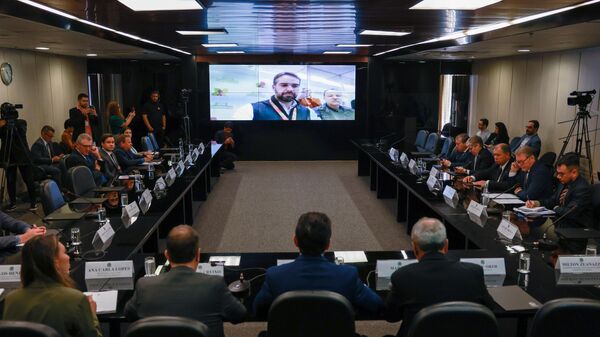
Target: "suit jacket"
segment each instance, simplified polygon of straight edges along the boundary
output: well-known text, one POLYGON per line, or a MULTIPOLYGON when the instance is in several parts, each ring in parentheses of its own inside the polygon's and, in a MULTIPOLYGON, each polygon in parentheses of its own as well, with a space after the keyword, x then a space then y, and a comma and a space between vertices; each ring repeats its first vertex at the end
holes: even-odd
POLYGON ((509 174, 513 160, 512 158, 506 163, 503 171, 501 166, 495 163, 489 168, 478 171, 473 174, 475 181, 485 180, 489 181, 488 186, 489 192, 500 192, 505 191, 510 188, 513 184, 509 180, 509 174))
MULTIPOLYGON (((34 164, 39 165, 52 165, 52 159, 50 155, 42 138, 38 138, 32 145, 31 150, 32 159, 34 164)), ((54 156, 60 155, 62 152, 57 143, 51 142, 49 143, 50 147, 51 155, 54 156)))
MULTIPOLYGON (((538 157, 540 153, 541 149, 541 141, 540 137, 536 134, 532 136, 531 136, 529 140, 526 145, 534 149, 535 156, 538 157)), ((527 135, 523 135, 520 141, 511 148, 511 151, 514 153, 521 145, 524 141, 526 137, 529 137, 527 135)))
MULTIPOLYGON (((0 230, 4 230, 16 234, 22 234, 26 232, 31 226, 24 222, 16 219, 12 217, 1 211, 0 212, 0 230)), ((16 246, 19 242, 19 238, 16 236, 5 235, 7 236, 0 236, 0 255, 5 255, 1 253, 7 253, 16 246)))
POLYGON ((460 166, 464 167, 471 163, 473 159, 473 155, 468 150, 464 152, 457 152, 455 147, 450 154, 447 159, 451 162, 451 167, 455 167, 460 166))
POLYGON ((560 195, 565 186, 560 183, 555 192, 550 196, 540 200, 541 205, 549 209, 553 209, 557 213, 557 217, 560 217, 568 212, 572 208, 577 206, 556 225, 559 227, 592 227, 594 222, 593 218, 592 199, 592 187, 581 175, 576 179, 568 184, 568 191, 565 197, 564 205, 560 206, 560 195))
MULTIPOLYGON (((77 138, 81 133, 85 133, 85 117, 81 111, 75 107, 69 110, 69 118, 72 122, 74 127, 72 138, 73 142, 75 142, 77 138)), ((98 117, 90 114, 88 117, 94 140, 98 140, 99 136, 99 132, 97 131, 98 121, 98 117)))
POLYGON ((133 296, 127 303, 124 310, 126 315, 133 318, 142 318, 161 315, 180 316, 201 321, 209 327, 209 337, 224 337, 223 321, 240 322, 245 318, 246 308, 229 291, 222 277, 200 274, 185 266, 172 268, 169 272, 155 277, 145 278, 140 278, 137 282, 133 296))
POLYGON ((41 276, 26 288, 19 289, 9 293, 6 298, 3 319, 41 323, 54 328, 63 337, 101 337, 102 335, 97 317, 92 312, 87 298, 81 291, 63 286, 41 276))
POLYGON ((108 152, 101 148, 100 147, 99 152, 103 160, 102 171, 106 178, 110 180, 121 173, 122 171, 121 167, 118 162, 117 157, 113 150, 113 159, 109 156, 108 152))
POLYGON ((473 157, 472 161, 464 167, 472 172, 476 172, 490 168, 494 164, 494 160, 492 155, 488 149, 482 148, 478 155, 473 157))
POLYGON ((519 171, 517 175, 509 178, 509 184, 513 185, 517 184, 523 189, 518 193, 515 194, 523 201, 530 200, 539 200, 553 194, 552 173, 548 166, 538 161, 531 167, 531 168, 529 172, 519 171))
POLYGON ((437 252, 425 254, 420 262, 403 267, 395 271, 391 277, 391 290, 386 299, 385 310, 385 318, 390 322, 404 321, 397 335, 402 337, 406 336, 413 319, 417 312, 430 305, 448 301, 468 301, 483 304, 492 307, 494 302, 487 290, 484 280, 483 270, 481 266, 475 264, 452 261, 442 254, 437 252))
POLYGON ((271 304, 278 296, 288 291, 297 290, 326 290, 335 292, 344 296, 355 306, 373 312, 377 312, 383 307, 383 302, 380 297, 360 280, 357 270, 354 266, 344 265, 337 265, 328 261, 325 257, 300 255, 295 261, 284 265, 272 267, 268 269, 261 289, 254 299, 254 314, 260 317, 266 317, 271 304))
POLYGON ((87 166, 93 173, 95 170, 95 164, 96 160, 93 156, 88 154, 87 156, 82 155, 78 150, 74 150, 68 157, 65 162, 67 169, 78 166, 87 166))
POLYGON ((117 158, 118 162, 121 167, 122 171, 127 172, 134 166, 138 166, 144 163, 144 158, 139 156, 135 154, 131 151, 126 151, 120 148, 116 148, 114 152, 117 158))

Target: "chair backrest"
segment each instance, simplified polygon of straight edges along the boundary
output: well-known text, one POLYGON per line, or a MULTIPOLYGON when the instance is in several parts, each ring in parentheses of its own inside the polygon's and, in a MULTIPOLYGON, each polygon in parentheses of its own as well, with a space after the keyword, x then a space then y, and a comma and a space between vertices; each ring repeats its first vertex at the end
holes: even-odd
POLYGON ((146 136, 142 136, 144 137, 141 137, 142 149, 144 151, 155 151, 151 140, 150 137, 146 136))
POLYGON ((439 138, 440 138, 438 134, 434 132, 435 133, 430 133, 427 137, 427 139, 424 147, 427 152, 435 153, 437 146, 439 138))
POLYGON ((572 298, 563 298, 547 302, 537 311, 532 323, 530 337, 562 337, 566 336, 573 337, 580 337, 597 336, 600 329, 600 320, 597 319, 600 317, 600 301, 588 299, 572 298))
POLYGON ((158 145, 157 141, 153 133, 148 133, 148 136, 151 142, 153 147, 153 151, 157 151, 161 148, 158 145))
POLYGON ((443 157, 448 157, 454 147, 454 141, 453 137, 448 137, 444 138, 440 153, 438 154, 443 157))
POLYGON ((62 177, 61 175, 63 184, 67 183, 67 185, 66 187, 70 190, 72 190, 72 186, 69 186, 68 184, 67 167, 66 162, 67 160, 70 156, 70 154, 67 154, 61 158, 59 162, 59 168, 61 171, 62 177))
POLYGON ((88 167, 84 166, 76 166, 68 169, 68 179, 72 187, 72 192, 77 195, 82 196, 91 196, 89 194, 96 186, 92 173, 88 167))
POLYGON ((597 183, 592 185, 592 207, 594 214, 595 223, 593 224, 596 229, 600 229, 600 183, 597 183))
POLYGON ((415 145, 418 149, 419 147, 423 148, 425 145, 429 132, 426 130, 419 130, 417 133, 415 143, 415 145))
POLYGON ((55 329, 43 324, 30 322, 18 321, 10 321, 0 320, 0 336, 21 337, 60 337, 59 333, 55 329))
POLYGON ((509 145, 512 153, 513 151, 513 154, 516 150, 517 144, 519 144, 521 139, 521 137, 515 137, 513 138, 512 138, 509 145))
POLYGON ((273 302, 269 311, 267 334, 270 337, 354 337, 355 333, 354 313, 352 305, 343 295, 329 291, 290 291, 281 295, 273 302))
POLYGON ((169 316, 154 316, 141 319, 131 324, 127 330, 126 337, 167 337, 171 336, 184 337, 209 337, 209 330, 207 326, 199 321, 186 318, 169 316))
POLYGON ((497 321, 494 315, 489 309, 482 305, 477 303, 456 301, 436 304, 425 308, 421 310, 416 314, 412 323, 409 328, 408 337, 429 337, 433 336, 456 337, 498 337, 497 321))
POLYGON ((544 164, 550 167, 554 167, 554 164, 557 156, 555 152, 547 152, 540 156, 541 157, 537 160, 544 164))
POLYGON ((45 215, 48 215, 65 204, 65 201, 58 186, 54 180, 47 179, 49 180, 44 180, 41 184, 41 201, 43 210, 45 215))

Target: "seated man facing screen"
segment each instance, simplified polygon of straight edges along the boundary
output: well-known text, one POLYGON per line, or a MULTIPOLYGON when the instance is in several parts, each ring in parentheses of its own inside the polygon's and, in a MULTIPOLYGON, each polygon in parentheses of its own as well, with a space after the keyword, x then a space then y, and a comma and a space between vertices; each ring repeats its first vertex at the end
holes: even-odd
POLYGON ((330 247, 331 229, 331 222, 327 215, 319 212, 310 212, 302 215, 299 219, 295 230, 294 243, 300 250, 300 256, 291 263, 269 268, 266 273, 265 280, 261 289, 254 299, 254 312, 257 317, 265 317, 273 301, 280 295, 286 292, 296 290, 326 290, 338 293, 344 296, 355 306, 373 312, 379 312, 383 305, 381 298, 360 280, 357 269, 353 266, 345 265, 337 265, 327 260, 322 254, 330 247))
POLYGON ((494 147, 493 153, 494 161, 495 163, 487 169, 481 170, 476 172, 471 175, 464 178, 462 182, 469 183, 473 182, 474 185, 482 187, 487 185, 490 192, 501 192, 511 188, 512 186, 508 180, 512 162, 511 152, 508 144, 499 144, 494 147))
POLYGON ((494 302, 487 290, 482 267, 476 264, 454 261, 444 256, 448 251, 448 241, 445 227, 439 220, 431 218, 422 218, 414 226, 411 233, 412 247, 418 263, 410 264, 395 271, 391 277, 391 289, 386 300, 385 309, 385 318, 390 322, 403 321, 397 336, 402 337, 406 336, 414 316, 422 309, 433 304, 451 301, 469 301, 492 306, 494 302))
POLYGON ((457 135, 455 139, 455 147, 448 157, 448 158, 441 161, 442 166, 447 167, 453 167, 464 166, 468 164, 473 160, 473 156, 469 149, 467 142, 469 137, 466 133, 462 133, 457 135))
POLYGON ((514 192, 521 200, 525 201, 530 199, 535 200, 551 195, 553 191, 551 170, 544 163, 538 162, 535 154, 535 150, 529 146, 525 146, 516 151, 516 160, 512 163, 509 175, 509 180, 511 185, 518 185, 514 192))
POLYGON ((222 277, 202 274, 196 272, 200 257, 197 232, 191 227, 187 225, 180 225, 173 228, 169 233, 167 239, 167 247, 164 253, 171 266, 170 272, 153 277, 140 278, 137 282, 133 296, 127 303, 124 310, 126 315, 133 318, 143 318, 153 316, 179 316, 197 320, 209 326, 209 337, 224 337, 223 321, 229 321, 235 323, 242 322, 246 314, 246 308, 232 295, 222 277))
POLYGON ((490 168, 493 164, 494 161, 491 153, 485 147, 482 138, 478 136, 473 136, 469 138, 467 143, 470 152, 473 157, 472 161, 468 163, 463 167, 457 167, 456 170, 459 173, 464 173, 469 174, 481 171, 490 168))
POLYGON ((131 138, 123 134, 119 135, 117 139, 118 147, 114 152, 117 158, 119 164, 123 172, 127 173, 136 166, 142 165, 144 162, 148 162, 152 160, 150 157, 141 157, 133 153, 132 150, 133 146, 131 140, 131 138))

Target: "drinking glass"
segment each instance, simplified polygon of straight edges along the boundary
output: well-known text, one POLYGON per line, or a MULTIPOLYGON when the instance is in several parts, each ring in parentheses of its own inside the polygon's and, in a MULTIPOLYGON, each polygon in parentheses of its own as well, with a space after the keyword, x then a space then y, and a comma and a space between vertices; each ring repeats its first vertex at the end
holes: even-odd
POLYGON ((525 274, 530 272, 530 269, 531 257, 529 253, 524 252, 519 255, 519 261, 518 272, 521 273, 525 274))
POLYGON ((146 257, 144 261, 145 275, 147 276, 153 276, 156 270, 156 262, 154 257, 150 256, 151 257, 146 257))

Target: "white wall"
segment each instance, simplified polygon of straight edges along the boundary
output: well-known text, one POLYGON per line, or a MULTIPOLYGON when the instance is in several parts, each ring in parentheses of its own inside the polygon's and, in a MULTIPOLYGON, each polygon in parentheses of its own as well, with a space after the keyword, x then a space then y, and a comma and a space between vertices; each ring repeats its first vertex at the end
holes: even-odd
MULTIPOLYGON (((540 126, 539 134, 542 140, 542 153, 549 151, 560 152, 563 142, 561 138, 566 136, 572 123, 558 123, 573 119, 576 113, 576 108, 567 105, 566 101, 569 93, 575 90, 600 90, 600 48, 549 53, 524 55, 478 61, 474 61, 472 71, 475 76, 472 89, 473 103, 470 108, 470 117, 469 134, 475 133, 478 118, 489 118, 492 131, 496 120, 506 123, 510 138, 522 135, 527 121, 533 119, 539 120, 540 126)), ((591 136, 592 153, 595 171, 600 168, 600 146, 592 146, 600 142, 600 132, 592 131, 591 136)), ((600 125, 599 117, 589 119, 589 130, 597 130, 600 125)), ((591 109, 592 115, 598 114, 599 106, 598 96, 595 96, 591 109)), ((568 147, 574 147, 575 140, 573 138, 568 147)))
POLYGON ((0 48, 0 63, 7 62, 11 64, 14 74, 12 83, 8 86, 0 82, 0 102, 20 103, 24 105, 23 109, 19 110, 20 118, 25 119, 28 124, 27 138, 30 146, 39 136, 41 127, 47 124, 55 128, 55 141, 60 141, 60 136, 63 130, 64 121, 68 118, 68 110, 76 104, 76 98, 79 93, 87 93, 87 72, 86 59, 11 49, 0 48))

